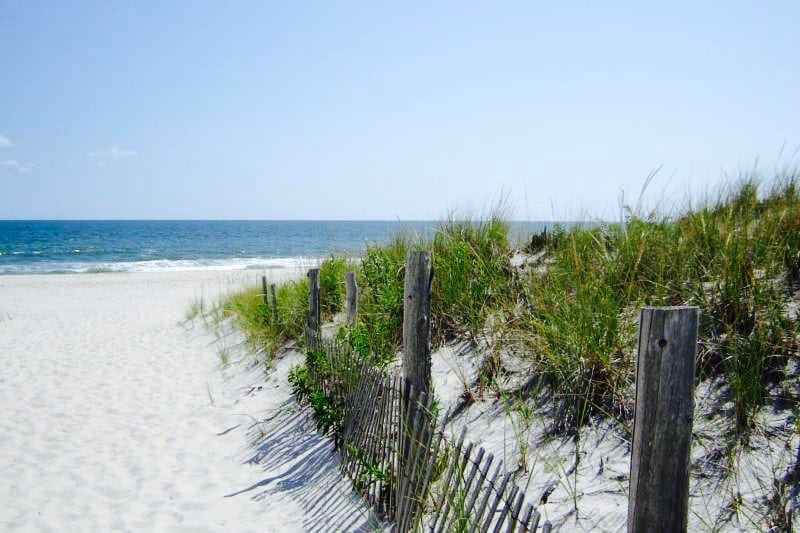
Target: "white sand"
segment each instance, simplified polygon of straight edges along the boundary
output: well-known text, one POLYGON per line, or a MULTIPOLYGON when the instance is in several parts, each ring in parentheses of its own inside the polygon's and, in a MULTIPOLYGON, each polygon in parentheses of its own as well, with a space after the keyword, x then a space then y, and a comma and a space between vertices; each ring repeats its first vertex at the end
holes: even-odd
MULTIPOLYGON (((209 302, 219 293, 241 285, 243 277, 253 284, 260 274, 251 271, 29 276, 0 276, 0 530, 29 531, 174 530, 281 531, 330 530, 335 522, 350 530, 372 527, 369 515, 352 497, 348 485, 338 477, 329 442, 319 437, 291 401, 285 375, 297 355, 279 361, 269 378, 251 357, 239 359, 220 372, 219 342, 197 323, 185 323, 186 309, 202 295, 209 302)), ((225 349, 237 346, 230 338, 225 349)))
MULTIPOLYGON (((474 385, 489 351, 472 349, 471 344, 463 342, 441 348, 433 354, 432 377, 443 414, 461 403, 461 394, 467 389, 477 396, 476 401, 455 414, 447 425, 447 433, 457 434, 463 426, 467 426, 467 438, 504 461, 506 471, 515 470, 522 460, 524 446, 527 472, 518 472, 517 482, 542 515, 561 531, 606 531, 621 532, 626 530, 631 449, 625 428, 612 418, 594 418, 580 430, 580 439, 550 431, 559 417, 546 390, 526 401, 531 411, 528 420, 513 405, 496 398, 494 389, 484 391, 482 397, 474 385)), ((751 436, 750 445, 737 450, 732 468, 722 460, 732 422, 732 405, 721 401, 723 390, 712 380, 701 382, 696 389, 689 505, 688 530, 726 532, 767 530, 767 499, 773 497, 776 480, 782 480, 793 471, 800 455, 800 439, 791 409, 775 409, 767 404, 757 415, 757 429, 751 436), (738 507, 734 512, 730 503, 738 499, 738 507)), ((503 391, 516 391, 536 373, 533 362, 509 353, 501 352, 501 363, 506 372, 500 379, 503 391)), ((800 516, 800 495, 793 485, 784 496, 796 522, 800 516)), ((795 391, 799 369, 787 367, 784 390, 795 391)))

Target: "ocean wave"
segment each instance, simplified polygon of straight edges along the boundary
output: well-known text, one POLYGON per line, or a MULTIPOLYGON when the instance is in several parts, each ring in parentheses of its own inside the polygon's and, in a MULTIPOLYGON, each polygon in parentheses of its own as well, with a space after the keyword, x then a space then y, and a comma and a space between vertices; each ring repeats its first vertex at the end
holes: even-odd
POLYGON ((299 257, 267 258, 255 257, 253 258, 200 259, 171 260, 163 259, 136 261, 106 262, 42 262, 20 265, 0 265, 0 274, 44 274, 89 273, 144 272, 214 271, 229 270, 257 270, 287 268, 303 268, 317 264, 321 259, 312 257, 299 257))

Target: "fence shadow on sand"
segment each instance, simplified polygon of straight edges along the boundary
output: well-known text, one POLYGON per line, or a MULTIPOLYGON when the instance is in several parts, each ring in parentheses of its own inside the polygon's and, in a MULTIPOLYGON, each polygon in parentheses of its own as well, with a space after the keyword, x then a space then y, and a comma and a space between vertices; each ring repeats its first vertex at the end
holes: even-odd
POLYGON ((303 529, 307 531, 329 531, 333 529, 360 532, 374 531, 380 525, 368 506, 353 490, 349 482, 341 477, 339 458, 330 439, 318 433, 308 411, 290 400, 280 406, 271 416, 252 425, 248 431, 248 450, 242 462, 260 466, 269 476, 252 485, 226 495, 232 497, 248 495, 257 502, 278 494, 290 495, 302 508, 304 521, 303 529))

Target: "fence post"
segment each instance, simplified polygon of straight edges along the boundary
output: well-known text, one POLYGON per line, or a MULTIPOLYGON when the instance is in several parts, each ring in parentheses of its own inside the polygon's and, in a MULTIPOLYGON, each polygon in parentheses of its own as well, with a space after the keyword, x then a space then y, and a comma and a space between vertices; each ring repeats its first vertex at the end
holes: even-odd
POLYGON ((639 342, 636 366, 636 391, 627 530, 631 532, 662 531, 687 531, 690 454, 693 410, 693 392, 699 309, 695 307, 646 307, 641 310, 639 328, 639 342))
POLYGON ((267 280, 266 276, 262 276, 262 290, 263 302, 265 306, 269 307, 269 297, 267 289, 267 280))
POLYGON ((320 314, 320 293, 319 268, 313 268, 308 270, 309 286, 309 312, 307 320, 306 341, 307 347, 311 348, 315 346, 320 332, 321 319, 320 314))
POLYGON ((430 348, 430 319, 432 279, 433 275, 430 252, 409 251, 407 255, 405 271, 403 337, 403 376, 411 383, 418 394, 430 392, 431 367, 430 348))
POLYGON ((352 325, 356 323, 358 290, 354 272, 345 272, 346 306, 346 320, 348 324, 352 325))
POLYGON ((272 312, 273 322, 276 326, 278 323, 278 315, 276 291, 276 284, 270 284, 270 290, 272 302, 272 312))
POLYGON ((425 409, 419 402, 429 396, 431 373, 430 342, 430 320, 432 273, 430 252, 409 251, 406 257, 404 291, 404 310, 402 355, 403 394, 401 401, 399 442, 400 446, 397 468, 397 519, 401 521, 399 525, 400 529, 408 518, 409 509, 415 508, 413 498, 420 495, 408 495, 404 489, 413 482, 413 461, 417 449, 423 444, 416 442, 417 424, 424 423, 425 419, 419 420, 420 412, 425 409))

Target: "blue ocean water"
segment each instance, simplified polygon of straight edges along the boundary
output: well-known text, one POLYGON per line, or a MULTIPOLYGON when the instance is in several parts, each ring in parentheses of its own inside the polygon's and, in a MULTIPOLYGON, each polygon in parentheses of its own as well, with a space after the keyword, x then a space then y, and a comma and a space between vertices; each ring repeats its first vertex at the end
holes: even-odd
MULTIPOLYGON (((411 231, 426 235, 435 230, 436 222, 364 221, 0 221, 0 274, 112 272, 235 269, 260 269, 298 266, 333 253, 345 253, 351 256, 359 256, 369 244, 384 244, 394 233, 411 231)), ((517 230, 540 230, 546 223, 515 223, 517 230)))
MULTIPOLYGON (((0 221, 0 273, 40 273, 193 270, 199 269, 274 268, 293 266, 304 260, 325 256, 332 252, 356 255, 363 251, 367 242, 385 242, 393 232, 409 226, 396 222, 250 221, 0 221)), ((412 227, 427 228, 427 223, 411 223, 412 227)))

